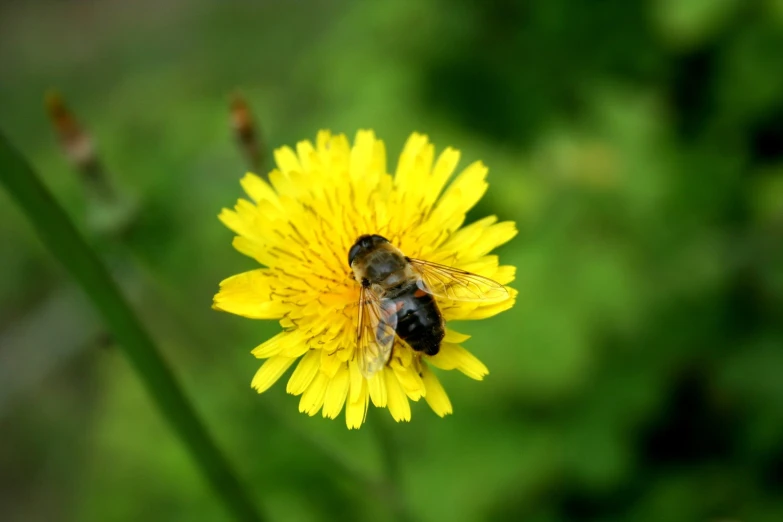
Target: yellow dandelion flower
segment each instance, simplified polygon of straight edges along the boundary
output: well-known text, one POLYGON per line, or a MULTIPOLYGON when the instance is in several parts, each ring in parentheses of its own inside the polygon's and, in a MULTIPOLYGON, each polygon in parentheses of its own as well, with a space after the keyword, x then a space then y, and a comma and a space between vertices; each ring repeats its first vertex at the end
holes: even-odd
MULTIPOLYGON (((369 301, 372 286, 364 275, 357 279, 360 238, 376 238, 393 252, 402 252, 411 267, 417 259, 436 264, 445 270, 460 270, 475 274, 481 284, 494 281, 503 291, 490 299, 464 299, 443 285, 440 292, 431 292, 444 322, 487 318, 512 307, 517 292, 504 286, 514 279, 515 267, 500 265, 497 257, 488 253, 517 234, 514 222, 500 222, 492 215, 462 228, 467 213, 487 191, 487 167, 474 161, 450 182, 459 160, 459 152, 449 147, 437 156, 427 136, 413 133, 405 145, 393 176, 387 172, 385 145, 370 131, 359 131, 352 147, 346 136, 320 131, 315 142, 299 141, 295 151, 286 146, 274 152, 278 168, 269 173, 269 183, 250 172, 240 182, 250 200, 239 199, 233 210, 224 209, 218 218, 237 235, 232 243, 238 251, 257 260, 263 267, 225 279, 214 299, 214 308, 250 318, 279 320, 283 331, 251 351, 264 361, 250 384, 260 393, 270 388, 291 366, 296 365, 287 383, 287 393, 300 396, 299 411, 335 419, 345 407, 347 427, 358 428, 364 421, 369 403, 388 408, 395 421, 410 421, 410 402, 423 398, 439 417, 453 412, 451 402, 430 366, 445 370, 456 369, 479 381, 489 372, 483 363, 460 345, 469 337, 441 325, 433 346, 423 348, 401 333, 401 327, 411 316, 406 314, 397 325, 396 314, 403 306, 401 298, 389 308, 389 299, 369 301), (359 323, 362 310, 372 339, 364 343, 359 323), (382 340, 384 326, 391 335, 382 340)), ((416 305, 437 281, 430 277, 428 285, 418 284, 406 304, 416 305)), ((414 273, 406 266, 404 273, 412 277, 414 273)))

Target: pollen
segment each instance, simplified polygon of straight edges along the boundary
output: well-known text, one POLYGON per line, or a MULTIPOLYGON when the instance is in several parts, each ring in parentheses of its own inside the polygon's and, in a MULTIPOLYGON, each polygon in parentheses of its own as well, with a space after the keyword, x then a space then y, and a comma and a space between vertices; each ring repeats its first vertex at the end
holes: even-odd
POLYGON ((446 323, 446 333, 438 353, 429 357, 396 338, 389 362, 367 380, 357 364, 358 302, 361 288, 347 263, 349 250, 359 236, 378 233, 411 257, 466 270, 505 285, 514 281, 515 267, 501 264, 491 251, 516 236, 515 224, 490 216, 465 226, 466 214, 487 191, 487 167, 477 160, 455 174, 461 153, 449 147, 437 155, 427 136, 415 133, 407 140, 393 173, 388 170, 385 144, 370 131, 358 131, 352 145, 345 136, 320 130, 314 143, 301 140, 294 149, 286 146, 275 151, 276 168, 264 179, 250 172, 239 181, 247 196, 219 214, 219 219, 236 234, 232 246, 258 262, 260 268, 225 278, 214 298, 214 309, 254 319, 277 320, 282 331, 250 352, 263 362, 250 383, 260 394, 270 388, 292 368, 285 391, 299 398, 299 412, 335 419, 343 410, 348 428, 358 428, 364 423, 369 405, 387 409, 395 421, 411 421, 411 403, 422 399, 441 417, 452 413, 452 405, 434 370, 457 370, 477 381, 489 373, 487 367, 462 346, 469 337, 451 329, 452 321, 489 318, 513 306, 517 291, 507 286, 508 297, 498 302, 437 302, 446 323))

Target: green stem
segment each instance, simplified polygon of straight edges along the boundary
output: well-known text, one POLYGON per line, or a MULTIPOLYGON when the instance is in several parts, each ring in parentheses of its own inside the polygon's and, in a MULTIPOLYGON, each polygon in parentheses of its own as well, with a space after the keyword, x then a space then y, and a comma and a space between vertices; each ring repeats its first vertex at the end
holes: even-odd
POLYGON ((122 348, 156 404, 190 453, 195 463, 235 519, 246 522, 263 520, 224 456, 216 445, 155 345, 120 292, 105 267, 24 159, 0 132, 0 181, 32 223, 43 242, 79 283, 88 295, 122 348))

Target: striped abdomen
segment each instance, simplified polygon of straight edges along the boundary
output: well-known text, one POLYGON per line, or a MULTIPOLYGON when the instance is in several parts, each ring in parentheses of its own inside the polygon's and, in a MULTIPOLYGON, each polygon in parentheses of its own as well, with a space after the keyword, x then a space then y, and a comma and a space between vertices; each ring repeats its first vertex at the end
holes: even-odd
POLYGON ((440 345, 445 333, 442 317, 435 301, 431 295, 418 288, 415 282, 403 284, 393 299, 397 307, 397 324, 396 331, 397 335, 411 346, 414 350, 423 352, 428 355, 434 355, 438 353, 440 345))

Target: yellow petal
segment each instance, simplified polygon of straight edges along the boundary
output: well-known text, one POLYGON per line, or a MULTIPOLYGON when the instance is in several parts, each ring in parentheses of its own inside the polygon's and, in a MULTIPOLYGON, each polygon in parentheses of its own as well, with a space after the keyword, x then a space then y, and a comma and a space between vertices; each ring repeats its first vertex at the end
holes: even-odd
POLYGON ((439 156, 433 168, 431 176, 427 183, 424 204, 427 209, 438 199, 445 185, 452 175, 460 159, 460 152, 450 147, 444 150, 439 156))
POLYGON ((289 380, 286 389, 287 393, 294 395, 298 395, 304 392, 318 373, 320 360, 320 355, 317 350, 310 350, 300 361, 289 380))
POLYGON ((362 379, 357 390, 353 390, 353 381, 351 385, 352 388, 350 392, 351 397, 355 396, 355 400, 351 400, 346 407, 346 424, 349 429, 359 429, 365 420, 369 403, 369 396, 367 388, 366 381, 362 379))
POLYGON ((240 233, 239 230, 241 230, 244 224, 239 216, 235 211, 225 208, 223 208, 217 218, 228 228, 236 233, 240 233))
POLYGON ((247 194, 257 203, 264 201, 269 201, 276 205, 279 204, 277 195, 269 184, 263 179, 255 174, 248 172, 239 182, 247 194))
POLYGON ((448 241, 440 247, 439 257, 443 258, 455 252, 461 262, 460 267, 465 262, 471 262, 484 256, 497 247, 511 240, 517 233, 515 223, 510 221, 495 223, 495 216, 490 216, 460 229, 451 236, 448 241))
POLYGON ((299 411, 307 414, 311 416, 315 415, 322 407, 327 387, 329 383, 329 379, 323 374, 319 372, 308 388, 301 396, 299 406, 299 411))
POLYGON ((301 172, 302 168, 297 157, 295 152, 289 147, 285 146, 275 150, 274 154, 275 162, 286 177, 290 172, 301 172))
POLYGON ((452 414, 452 405, 448 397, 439 380, 426 364, 422 364, 422 379, 426 389, 425 399, 431 408, 438 416, 443 417, 448 414, 452 414))
POLYGON ((439 247, 441 257, 455 253, 462 259, 472 259, 477 256, 471 256, 463 251, 479 240, 489 227, 497 221, 497 216, 488 216, 462 228, 452 234, 446 242, 439 247))
MULTIPOLYGON (((266 217, 260 213, 258 206, 244 199, 238 199, 233 210, 227 209, 222 210, 218 217, 228 228, 240 235, 252 237, 257 234, 256 225, 260 219, 266 217)), ((263 202, 264 205, 271 206, 270 202, 263 202)))
POLYGON ((285 353, 289 347, 303 345, 301 334, 296 331, 291 332, 281 332, 252 350, 251 353, 257 358, 266 358, 278 355, 283 355, 287 357, 292 357, 285 353))
MULTIPOLYGON (((503 265, 505 266, 500 266, 492 277, 496 282, 506 285, 514 281, 516 273, 516 267, 508 265, 503 265)), ((512 297, 515 297, 516 293, 512 293, 512 297)))
POLYGON ((516 289, 508 288, 510 297, 506 300, 477 307, 471 313, 464 317, 465 320, 473 320, 484 319, 496 315, 513 307, 517 293, 516 289))
POLYGON ((384 374, 385 376, 385 371, 379 371, 368 380, 368 385, 370 396, 374 405, 377 407, 386 407, 387 403, 387 389, 384 374))
POLYGON ((361 373, 358 365, 355 360, 349 362, 350 382, 350 393, 349 402, 355 402, 359 400, 359 395, 363 389, 365 380, 361 373))
POLYGON ((275 356, 268 359, 258 370, 252 380, 251 386, 261 393, 265 391, 274 384, 293 363, 297 359, 279 356, 275 356))
POLYGON ((256 260, 262 265, 269 267, 277 265, 279 260, 271 254, 269 246, 244 236, 236 236, 232 242, 234 248, 241 253, 256 260))
POLYGON ((301 337, 295 342, 287 343, 287 346, 281 351, 281 355, 297 358, 302 356, 310 350, 310 348, 301 337))
POLYGON ((329 382, 325 395, 323 409, 323 417, 333 419, 337 417, 342 409, 348 394, 350 381, 349 372, 347 365, 343 364, 329 382))
POLYGON ((272 295, 271 278, 267 269, 258 269, 252 271, 239 274, 226 279, 220 283, 220 291, 214 296, 213 307, 216 309, 255 319, 277 319, 282 317, 288 308, 285 304, 274 299, 272 295))
POLYGON ((464 253, 465 257, 479 257, 485 255, 497 247, 506 243, 516 236, 518 232, 515 223, 511 221, 506 221, 498 223, 486 228, 481 236, 469 247, 469 251, 464 253))
POLYGON ((397 422, 403 421, 410 422, 411 414, 410 404, 405 393, 391 368, 386 367, 383 372, 386 376, 386 386, 388 398, 388 409, 392 416, 397 422))
POLYGON ((297 155, 298 157, 304 173, 310 173, 315 169, 320 167, 320 161, 317 153, 314 148, 312 143, 308 140, 303 140, 297 143, 297 155))
POLYGON ((465 169, 453 182, 438 201, 428 221, 432 222, 430 226, 441 227, 449 231, 456 230, 464 221, 466 212, 472 208, 484 194, 488 186, 485 180, 488 169, 480 162, 474 162, 465 169))
POLYGON ((413 177, 415 173, 415 163, 419 155, 428 142, 428 136, 417 133, 412 133, 405 144, 399 158, 394 180, 396 185, 402 187, 406 187, 414 181, 413 177))
POLYGON ((429 362, 439 368, 446 370, 457 369, 469 377, 478 380, 482 380, 489 372, 485 365, 473 355, 462 347, 458 345, 449 343, 442 343, 439 353, 428 358, 429 362))
POLYGON ((329 377, 332 378, 343 365, 343 361, 337 356, 336 347, 329 346, 321 350, 321 371, 329 377))
POLYGON ((298 199, 299 197, 304 195, 305 187, 295 182, 294 177, 297 173, 297 171, 292 171, 284 173, 279 170, 275 169, 269 173, 269 180, 275 191, 281 196, 281 204, 283 197, 298 199))
POLYGON ((486 226, 481 221, 461 229, 448 240, 445 244, 440 247, 439 255, 443 260, 452 255, 458 259, 460 266, 478 260, 496 248, 512 239, 517 233, 516 225, 512 222, 509 221, 486 226), (474 227, 478 223, 482 225, 474 227))
MULTIPOLYGON (((385 175, 387 170, 386 151, 384 142, 380 140, 375 139, 373 148, 372 157, 369 167, 370 172, 375 172, 379 174, 385 175)), ((384 176, 379 176, 377 181, 380 181, 384 176)))
POLYGON ((319 154, 327 154, 330 147, 330 142, 332 138, 332 133, 328 130, 319 130, 316 137, 316 149, 319 154))
POLYGON ((412 366, 404 366, 395 362, 392 365, 393 373, 404 391, 409 398, 414 401, 418 401, 427 392, 423 382, 416 369, 412 366))
POLYGON ((445 336, 442 342, 448 343, 459 344, 468 340, 471 336, 457 332, 454 330, 447 327, 446 329, 445 336))
POLYGON ((372 131, 358 130, 350 155, 350 161, 349 172, 352 179, 358 180, 367 174, 373 158, 373 151, 375 140, 375 136, 372 131))
POLYGON ((474 273, 487 277, 499 283, 506 285, 514 280, 516 271, 516 267, 506 265, 504 266, 499 266, 499 261, 497 256, 493 255, 486 255, 472 262, 466 263, 460 263, 459 268, 474 273))

